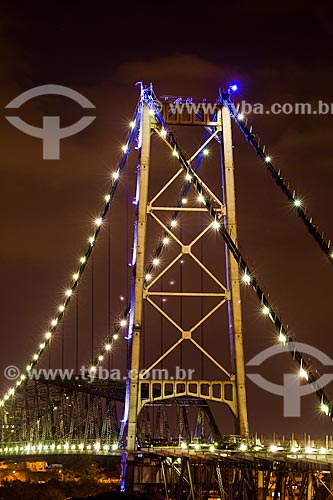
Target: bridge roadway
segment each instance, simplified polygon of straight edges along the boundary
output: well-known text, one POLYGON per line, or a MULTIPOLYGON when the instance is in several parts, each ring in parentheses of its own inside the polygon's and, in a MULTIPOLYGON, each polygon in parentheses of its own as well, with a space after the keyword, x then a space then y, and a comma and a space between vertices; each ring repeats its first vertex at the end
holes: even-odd
MULTIPOLYGON (((333 468, 333 450, 314 449, 310 452, 301 449, 294 451, 279 449, 273 451, 269 448, 256 446, 256 449, 242 450, 221 449, 217 446, 211 445, 186 444, 182 442, 179 446, 153 446, 143 447, 137 451, 137 458, 152 457, 188 458, 191 462, 218 461, 232 465, 246 462, 256 468, 268 470, 281 469, 293 471, 300 470, 317 470, 330 472, 333 468)), ((63 443, 47 442, 35 444, 29 443, 13 443, 0 447, 0 460, 28 457, 43 458, 55 455, 88 455, 121 457, 124 450, 118 448, 116 444, 105 444, 98 442, 88 441, 84 443, 63 443)))
POLYGON ((333 467, 333 452, 324 454, 314 453, 309 454, 303 453, 292 453, 285 451, 276 452, 268 451, 240 451, 228 450, 222 451, 217 449, 213 451, 206 451, 191 449, 184 450, 180 447, 151 447, 141 449, 142 455, 160 456, 176 458, 188 457, 192 461, 220 461, 228 464, 232 466, 232 464, 247 463, 257 469, 272 470, 276 469, 281 470, 298 471, 313 470, 330 472, 333 467))

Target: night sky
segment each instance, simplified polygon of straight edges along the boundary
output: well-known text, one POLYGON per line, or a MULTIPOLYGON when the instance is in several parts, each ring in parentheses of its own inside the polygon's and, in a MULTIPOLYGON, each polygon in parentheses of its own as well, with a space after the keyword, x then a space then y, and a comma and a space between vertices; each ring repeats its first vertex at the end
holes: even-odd
MULTIPOLYGON (((301 2, 269 4, 265 2, 204 4, 201 8, 176 2, 126 4, 96 1, 85 5, 81 2, 56 3, 2 2, 0 21, 0 97, 2 110, 0 119, 1 175, 0 220, 2 237, 0 251, 2 351, 0 369, 2 388, 8 388, 1 373, 7 365, 25 366, 54 312, 85 245, 120 153, 139 94, 136 82, 153 83, 157 96, 167 95, 215 98, 219 88, 226 88, 233 81, 239 82, 240 89, 234 100, 262 104, 267 108, 274 103, 318 102, 333 103, 333 13, 329 2, 312 4, 301 2), (96 121, 78 135, 61 140, 61 160, 42 160, 42 141, 24 134, 8 123, 6 105, 22 92, 43 84, 65 85, 81 93, 95 104, 96 121)), ((235 130, 234 136, 239 233, 240 243, 274 304, 298 341, 311 344, 333 358, 332 325, 332 268, 239 132, 235 130)), ((328 238, 333 238, 331 201, 333 197, 333 134, 332 113, 324 115, 247 115, 275 163, 298 193, 316 223, 328 238)), ((133 212, 133 204, 126 210, 120 200, 115 202, 109 240, 112 253, 109 261, 107 234, 102 235, 94 265, 95 282, 94 344, 98 346, 107 333, 109 318, 116 319, 128 296, 129 260, 133 234, 125 226, 133 212), (106 268, 110 264, 112 294, 118 301, 108 310, 106 268), (103 311, 98 319, 98 306, 103 311)), ((283 418, 282 398, 266 393, 248 381, 250 431, 269 435, 295 432, 321 436, 333 433, 333 423, 318 413, 318 402, 313 394, 303 398, 301 418, 283 418)), ((247 361, 275 341, 271 324, 260 316, 258 303, 250 290, 243 291, 245 357, 247 361)), ((40 127, 43 115, 60 115, 62 127, 72 124, 83 115, 80 107, 66 98, 50 96, 27 102, 18 113, 21 118, 40 127)), ((84 279, 80 314, 82 329, 88 329, 92 271, 90 266, 84 279)), ((281 384, 284 367, 291 374, 298 368, 287 355, 284 361, 270 363, 262 375, 281 384)), ((134 195, 135 161, 120 189, 120 196, 129 201, 134 195)), ((67 364, 73 366, 74 317, 65 326, 67 364)), ((87 346, 81 345, 80 362, 85 363, 90 355, 89 333, 85 332, 87 346)), ((230 418, 220 426, 226 432, 232 432, 230 418)), ((318 364, 319 372, 328 373, 333 370, 318 364)), ((325 391, 331 395, 332 383, 325 391)))

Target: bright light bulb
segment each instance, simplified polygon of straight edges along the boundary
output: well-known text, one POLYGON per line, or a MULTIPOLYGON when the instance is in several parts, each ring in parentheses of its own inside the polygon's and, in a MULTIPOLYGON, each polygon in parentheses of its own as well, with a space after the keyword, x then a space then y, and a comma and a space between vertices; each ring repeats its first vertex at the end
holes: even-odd
POLYGON ((39 357, 38 354, 34 354, 33 357, 33 358, 35 361, 38 360, 39 357))
POLYGON ((135 127, 135 121, 131 121, 129 125, 131 129, 134 129, 135 127))
POLYGON ((188 172, 185 177, 186 180, 190 182, 192 179, 192 177, 188 172))
POLYGON ((14 395, 15 391, 14 387, 13 389, 12 387, 11 390, 10 388, 8 392, 10 396, 14 395))
POLYGON ((153 265, 156 266, 158 265, 160 261, 159 260, 158 258, 154 258, 153 261, 153 265))
POLYGON ((328 452, 327 448, 323 447, 322 446, 319 450, 319 453, 322 454, 326 454, 328 452))
POLYGON ((203 195, 201 194, 199 194, 198 197, 198 202, 203 203, 205 202, 205 199, 203 195))
POLYGON ((294 202, 294 206, 296 207, 300 207, 301 205, 301 200, 297 199, 295 199, 294 202))
POLYGON ((271 157, 270 156, 266 156, 265 159, 265 161, 269 163, 271 161, 271 157))
POLYGON ((187 449, 187 443, 186 442, 182 442, 181 444, 181 448, 183 449, 187 449))
POLYGON ((85 263, 87 259, 86 256, 82 256, 80 259, 80 263, 83 264, 85 263))
POLYGON ((89 236, 89 241, 90 245, 93 245, 95 240, 95 236, 91 236, 90 238, 89 236))
POLYGON ((64 305, 60 305, 58 309, 60 313, 61 312, 64 312, 65 308, 65 306, 64 305))
POLYGON ((125 327, 127 324, 127 320, 126 319, 122 319, 120 322, 120 326, 123 327, 125 327))
POLYGON ((114 335, 113 333, 113 339, 116 340, 120 337, 119 336, 116 332, 114 335))
POLYGON ((251 279, 250 275, 249 275, 246 273, 244 273, 242 277, 242 279, 243 283, 247 284, 247 285, 251 283, 251 279))
POLYGON ((209 153, 209 150, 208 149, 204 149, 203 152, 203 153, 206 157, 209 153))
POLYGON ((160 134, 164 139, 167 135, 167 132, 163 127, 160 132, 160 134))
POLYGON ((51 321, 51 325, 54 326, 56 326, 58 322, 58 320, 59 319, 55 318, 51 321))
POLYGON ((262 312, 264 315, 268 315, 270 314, 270 310, 267 306, 263 306, 262 311, 262 312))
POLYGON ((120 175, 118 170, 112 173, 112 177, 115 181, 116 180, 119 178, 119 174, 120 175))
POLYGON ((238 120, 241 121, 244 119, 244 115, 241 113, 239 113, 238 116, 238 120))
POLYGON ((73 291, 71 290, 73 289, 68 289, 65 291, 65 295, 68 297, 70 297, 71 296, 73 291))
POLYGON ((99 355, 98 357, 98 361, 103 361, 104 357, 103 359, 103 355, 99 355))
POLYGON ((279 335, 279 341, 284 344, 286 343, 287 339, 286 335, 281 332, 279 335))
POLYGON ((99 227, 102 225, 103 220, 100 216, 99 218, 96 218, 95 223, 96 226, 99 227))
POLYGON ((72 277, 74 281, 77 281, 79 278, 79 273, 77 272, 78 273, 74 273, 72 277))
POLYGON ((95 366, 91 366, 90 369, 91 372, 96 372, 96 367, 95 366))
POLYGON ((171 222, 171 227, 176 227, 177 226, 177 222, 174 218, 171 222))
POLYGON ((45 337, 48 341, 50 339, 52 335, 51 332, 50 333, 49 331, 45 333, 45 337))
POLYGON ((305 452, 307 454, 312 454, 313 452, 313 448, 311 447, 306 447, 305 452))
POLYGON ((276 445, 272 444, 270 447, 270 451, 273 453, 277 452, 278 451, 278 447, 276 445))
POLYGON ((300 377, 306 379, 304 380, 308 380, 308 373, 304 369, 302 366, 299 371, 299 375, 300 377))
POLYGON ((127 152, 128 148, 127 144, 122 146, 122 150, 125 154, 127 152))
POLYGON ((44 341, 43 343, 40 344, 39 347, 42 351, 44 349, 46 345, 44 341))
POLYGON ((220 223, 219 221, 215 219, 212 224, 212 227, 216 230, 218 230, 220 227, 220 223))
POLYGON ((240 446, 240 451, 244 452, 245 451, 247 450, 247 445, 244 443, 243 442, 240 446))
POLYGON ((178 158, 179 158, 179 155, 176 149, 174 149, 172 155, 178 158))
POLYGON ((168 237, 164 237, 162 241, 164 245, 167 245, 169 242, 170 241, 168 237))
POLYGON ((212 444, 209 448, 210 453, 211 452, 214 452, 215 450, 214 444, 213 446, 212 444))
POLYGON ((106 194, 108 195, 105 195, 104 199, 107 204, 109 202, 111 198, 110 194, 106 194))
POLYGON ((323 403, 322 403, 320 407, 321 411, 327 415, 329 415, 329 409, 328 405, 327 405, 323 403))
POLYGON ((187 203, 187 199, 186 198, 182 198, 181 203, 182 201, 182 205, 185 205, 187 203))
POLYGON ((148 273, 145 275, 145 279, 146 281, 150 281, 152 279, 152 275, 148 273))
POLYGON ((106 344, 105 346, 105 350, 108 351, 112 350, 111 349, 111 344, 106 344))
POLYGON ((30 364, 26 366, 26 370, 29 371, 32 369, 32 365, 30 364))

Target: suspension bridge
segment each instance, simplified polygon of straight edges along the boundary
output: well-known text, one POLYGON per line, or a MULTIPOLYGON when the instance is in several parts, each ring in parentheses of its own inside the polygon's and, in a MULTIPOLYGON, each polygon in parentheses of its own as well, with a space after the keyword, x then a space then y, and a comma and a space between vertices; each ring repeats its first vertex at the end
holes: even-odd
POLYGON ((232 85, 225 91, 220 90, 214 102, 197 102, 191 98, 156 96, 153 87, 141 85, 139 97, 120 156, 84 249, 64 290, 63 298, 35 350, 13 384, 0 398, 1 437, 0 452, 1 457, 98 454, 118 456, 122 467, 121 488, 129 492, 158 492, 166 499, 249 498, 320 498, 321 491, 330 495, 333 446, 331 437, 325 436, 320 444, 309 439, 277 438, 272 442, 251 434, 248 418, 241 295, 243 286, 252 290, 264 315, 271 322, 276 334, 275 343, 290 351, 290 362, 298 367, 299 375, 312 389, 319 409, 328 419, 332 419, 332 402, 319 382, 318 372, 298 348, 294 335, 285 324, 238 242, 232 124, 238 128, 313 240, 329 264, 333 264, 333 253, 330 244, 273 162, 251 126, 235 104, 232 85), (220 407, 226 408, 235 425, 233 434, 221 432, 220 407), (96 303, 98 285, 103 299, 96 303), (84 351, 86 358, 82 361, 79 354, 84 351))

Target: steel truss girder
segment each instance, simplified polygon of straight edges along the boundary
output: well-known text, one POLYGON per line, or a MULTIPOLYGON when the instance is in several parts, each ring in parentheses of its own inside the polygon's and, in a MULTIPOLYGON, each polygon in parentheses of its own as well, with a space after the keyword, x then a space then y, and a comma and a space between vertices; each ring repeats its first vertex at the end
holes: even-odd
POLYGON ((196 380, 156 380, 139 380, 140 392, 139 390, 140 397, 138 409, 139 414, 145 404, 161 401, 166 401, 171 399, 187 397, 200 398, 200 399, 224 403, 229 406, 233 413, 237 414, 235 391, 235 380, 228 381, 196 380), (227 390, 231 390, 231 393, 227 393, 227 390))
POLYGON ((150 446, 179 446, 181 440, 191 441, 192 437, 201 442, 212 442, 221 441, 221 434, 210 408, 205 400, 191 397, 178 398, 180 397, 164 401, 157 401, 144 405, 138 417, 138 440, 140 449, 150 446), (190 425, 189 414, 190 408, 192 415, 191 421, 195 420, 195 426, 190 425), (170 423, 172 422, 173 430, 171 433, 170 423))
MULTIPOLYGON (((154 470, 155 483, 150 485, 150 494, 158 493, 160 498, 167 500, 205 500, 209 498, 219 498, 223 500, 233 500, 237 499, 250 500, 264 500, 268 497, 281 500, 310 500, 314 498, 326 498, 329 488, 324 484, 323 488, 324 496, 319 495, 320 478, 315 471, 309 470, 309 463, 300 468, 298 464, 292 464, 281 461, 272 462, 230 459, 195 457, 180 451, 178 455, 168 455, 167 448, 163 454, 156 451, 145 455, 143 459, 138 459, 137 465, 139 469, 143 466, 142 460, 144 460, 146 469, 150 467, 154 470)), ((139 491, 144 494, 145 490, 144 484, 135 483, 133 491, 139 491)))
POLYGON ((109 397, 106 391, 99 395, 89 394, 87 386, 83 392, 78 391, 75 383, 71 388, 58 386, 51 384, 34 381, 24 387, 21 394, 14 398, 8 412, 0 411, 0 449, 9 451, 13 446, 23 448, 34 446, 37 450, 40 445, 51 446, 62 445, 67 442, 69 446, 90 441, 100 442, 102 446, 117 442, 119 427, 117 416, 116 402, 109 397))

